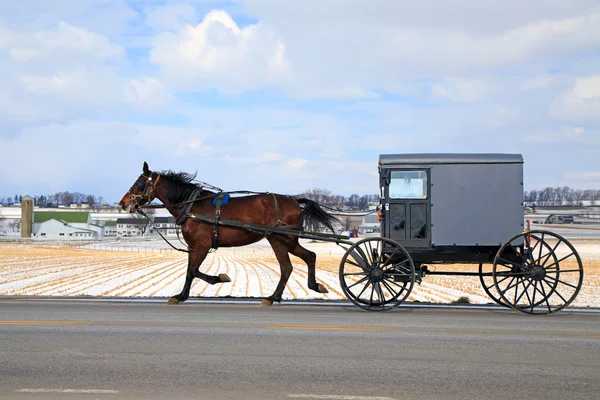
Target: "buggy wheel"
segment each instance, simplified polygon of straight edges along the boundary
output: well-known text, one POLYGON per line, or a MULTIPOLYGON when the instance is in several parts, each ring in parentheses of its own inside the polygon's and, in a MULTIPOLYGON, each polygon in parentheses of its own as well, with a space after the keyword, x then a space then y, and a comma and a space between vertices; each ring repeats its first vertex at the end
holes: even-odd
POLYGON ((493 278, 495 287, 501 298, 505 302, 512 308, 525 313, 537 315, 556 313, 572 303, 580 291, 583 280, 583 266, 579 255, 571 243, 559 235, 548 231, 537 230, 517 234, 504 243, 496 255, 493 267, 493 278))
POLYGON ((488 296, 496 303, 502 306, 508 308, 512 308, 508 304, 500 299, 495 289, 495 285, 492 275, 484 275, 490 273, 485 271, 484 270, 484 264, 480 263, 479 268, 479 277, 482 287, 488 296))
POLYGON ((339 276, 341 287, 346 297, 356 305, 368 311, 386 311, 395 308, 408 298, 414 285, 415 277, 415 269, 413 261, 409 254, 401 245, 394 241, 386 238, 373 237, 361 240, 353 244, 344 255, 340 263, 339 276))

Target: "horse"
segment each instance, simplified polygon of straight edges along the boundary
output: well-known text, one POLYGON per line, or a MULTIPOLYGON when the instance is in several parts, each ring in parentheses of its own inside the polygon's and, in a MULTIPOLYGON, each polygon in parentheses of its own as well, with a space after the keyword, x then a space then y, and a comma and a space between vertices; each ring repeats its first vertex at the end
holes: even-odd
POLYGON ((142 206, 149 204, 155 199, 160 200, 180 226, 183 237, 188 246, 188 266, 182 291, 168 299, 168 305, 184 303, 188 298, 193 279, 198 278, 212 284, 231 282, 230 277, 223 273, 213 276, 200 272, 200 266, 211 250, 217 247, 236 247, 249 245, 259 241, 266 237, 272 248, 280 266, 280 279, 276 288, 272 294, 261 301, 261 306, 270 306, 275 302, 281 303, 281 298, 293 269, 289 254, 296 256, 303 260, 308 268, 308 288, 318 293, 328 293, 328 289, 316 280, 316 254, 300 245, 298 236, 269 232, 257 232, 240 227, 218 226, 218 235, 215 235, 217 226, 212 224, 185 217, 191 213, 194 216, 218 217, 227 220, 271 227, 283 227, 292 230, 301 230, 306 226, 312 227, 323 225, 334 233, 333 222, 340 222, 339 219, 323 210, 319 204, 307 198, 273 193, 262 193, 227 198, 227 204, 223 205, 223 193, 208 190, 194 182, 196 174, 166 170, 155 172, 150 170, 148 164, 144 162, 141 174, 122 198, 119 205, 125 212, 134 213, 141 211, 142 206), (221 201, 215 204, 216 197, 221 201))

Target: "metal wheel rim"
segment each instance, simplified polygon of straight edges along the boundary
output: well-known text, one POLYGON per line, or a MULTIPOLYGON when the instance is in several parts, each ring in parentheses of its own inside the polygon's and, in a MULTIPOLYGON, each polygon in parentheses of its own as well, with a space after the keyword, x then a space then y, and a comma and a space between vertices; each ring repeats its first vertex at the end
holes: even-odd
POLYGON ((502 306, 507 308, 511 308, 512 307, 508 304, 504 302, 494 295, 489 289, 494 288, 495 288, 495 282, 493 281, 493 277, 490 277, 492 281, 491 285, 489 287, 485 281, 485 278, 483 274, 483 264, 480 264, 479 269, 479 277, 481 285, 486 294, 496 303, 502 306))
MULTIPOLYGON (((544 315, 556 313, 571 304, 577 296, 582 286, 584 273, 581 258, 572 244, 562 236, 550 231, 536 230, 515 235, 504 243, 494 258, 493 276, 495 287, 502 299, 512 308, 527 314, 536 315, 544 315), (542 261, 541 267, 545 269, 545 274, 549 271, 556 273, 556 277, 545 275, 541 281, 529 277, 524 273, 520 273, 524 277, 521 281, 524 289, 521 299, 525 293, 530 303, 526 307, 521 307, 517 304, 513 304, 505 295, 512 287, 502 290, 499 285, 498 275, 505 276, 501 271, 506 271, 505 259, 501 256, 508 247, 516 248, 510 244, 523 235, 525 245, 528 236, 537 242, 535 246, 531 247, 531 241, 529 248, 534 250, 541 241, 546 246, 552 248, 552 252, 538 256, 537 262, 542 261), (576 267, 567 267, 561 270, 560 263, 572 257, 576 260, 576 267), (561 285, 575 290, 569 295, 564 297, 557 288, 561 285), (548 299, 555 294, 562 300, 561 305, 553 307, 548 299), (567 256, 559 257, 555 252, 562 245, 566 246, 567 256), (564 281, 566 273, 579 275, 574 277, 578 282, 572 283, 564 281), (547 238, 553 238, 557 241, 554 247, 543 240, 547 238), (528 295, 528 290, 532 283, 534 284, 533 298, 528 295), (535 302, 535 294, 544 296, 541 302, 535 302), (550 254, 556 261, 548 265, 547 262, 550 258, 550 254), (541 291, 537 289, 537 282, 540 282, 541 291), (544 283, 551 289, 547 293, 544 283), (527 287, 524 280, 528 280, 527 287), (504 264, 499 264, 500 260, 504 264)), ((519 278, 515 287, 519 287, 519 278)), ((521 298, 516 298, 517 303, 521 298)), ((561 290, 566 289, 561 286, 561 290)), ((542 252, 541 248, 537 251, 542 252)))
POLYGON ((365 238, 353 244, 344 255, 340 264, 339 273, 340 285, 347 299, 362 309, 370 311, 388 311, 395 308, 408 298, 414 285, 415 275, 414 264, 409 254, 399 243, 387 238, 365 238), (362 268, 353 256, 360 256, 368 269, 374 266, 372 261, 361 247, 368 244, 365 248, 371 249, 376 248, 381 250, 386 243, 393 249, 391 256, 387 260, 383 260, 383 254, 379 252, 380 262, 384 265, 385 277, 377 286, 369 277, 367 271, 362 268), (403 286, 397 282, 392 282, 393 276, 399 275, 410 277, 409 282, 404 282, 403 286), (360 273, 346 273, 344 269, 347 263, 361 269, 360 273), (362 300, 361 295, 372 285, 370 301, 362 300), (391 262, 398 253, 404 257, 400 263, 391 262), (362 285, 363 290, 357 295, 350 288, 362 285), (346 276, 356 276, 358 280, 347 282, 346 276), (382 297, 386 291, 389 296, 388 298, 382 297), (372 242, 378 242, 377 247, 373 247, 372 242), (377 292, 376 287, 380 288, 377 292))

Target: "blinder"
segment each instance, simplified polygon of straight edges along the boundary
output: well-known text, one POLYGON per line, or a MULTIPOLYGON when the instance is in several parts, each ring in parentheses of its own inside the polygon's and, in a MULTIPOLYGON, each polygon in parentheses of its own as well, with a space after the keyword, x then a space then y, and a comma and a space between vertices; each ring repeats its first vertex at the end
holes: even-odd
MULTIPOLYGON (((140 194, 135 194, 129 193, 129 197, 133 204, 133 208, 137 211, 141 207, 140 202, 144 199, 147 203, 152 201, 151 197, 154 195, 155 189, 155 185, 152 181, 152 177, 146 177, 145 175, 141 175, 146 179, 146 182, 142 181, 137 184, 136 188, 138 192, 143 192, 140 194), (139 201, 132 202, 137 199, 139 201)), ((160 178, 160 175, 157 175, 156 184, 160 178)))

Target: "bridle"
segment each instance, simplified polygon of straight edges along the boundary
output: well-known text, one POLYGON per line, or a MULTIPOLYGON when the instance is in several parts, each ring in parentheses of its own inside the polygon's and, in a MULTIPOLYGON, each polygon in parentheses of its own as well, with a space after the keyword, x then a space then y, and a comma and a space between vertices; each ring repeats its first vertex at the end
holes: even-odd
MULTIPOLYGON (((157 173, 157 176, 154 182, 151 174, 149 178, 144 175, 142 175, 146 180, 143 190, 141 194, 131 194, 131 188, 128 192, 130 201, 133 203, 134 210, 138 211, 137 210, 141 207, 140 202, 144 200, 149 203, 154 199, 154 195, 156 191, 155 185, 159 183, 160 177, 157 173), (135 200, 139 200, 134 203, 133 202, 135 200)), ((143 184, 141 181, 138 185, 143 184)))

